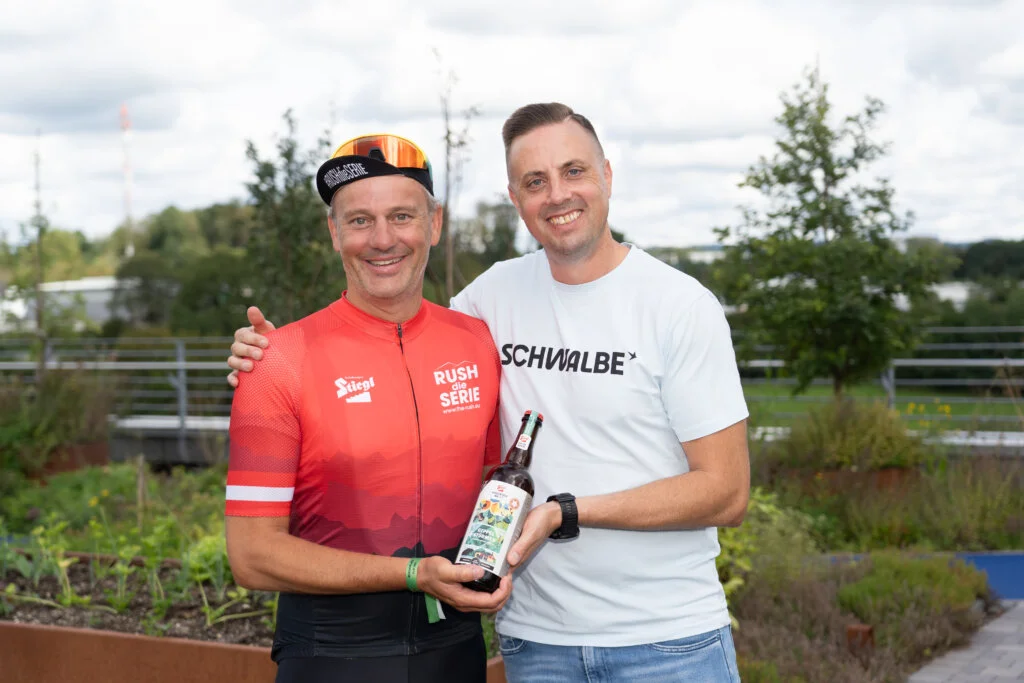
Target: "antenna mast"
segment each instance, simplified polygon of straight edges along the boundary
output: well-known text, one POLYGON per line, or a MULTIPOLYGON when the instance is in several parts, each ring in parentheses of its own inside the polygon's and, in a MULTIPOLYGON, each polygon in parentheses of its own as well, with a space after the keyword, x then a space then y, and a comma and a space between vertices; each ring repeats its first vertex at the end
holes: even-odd
POLYGON ((131 132, 131 125, 126 104, 122 104, 120 114, 123 148, 124 201, 126 237, 125 257, 130 258, 135 254, 132 213, 132 170, 129 151, 129 147, 131 132))
POLYGON ((41 343, 37 364, 36 377, 37 387, 42 378, 46 364, 45 342, 46 338, 44 312, 44 296, 42 286, 44 275, 43 245, 46 222, 42 212, 41 185, 41 175, 40 171, 41 159, 41 131, 37 130, 36 137, 36 147, 34 155, 34 186, 35 194, 33 222, 36 228, 35 318, 36 333, 41 343))

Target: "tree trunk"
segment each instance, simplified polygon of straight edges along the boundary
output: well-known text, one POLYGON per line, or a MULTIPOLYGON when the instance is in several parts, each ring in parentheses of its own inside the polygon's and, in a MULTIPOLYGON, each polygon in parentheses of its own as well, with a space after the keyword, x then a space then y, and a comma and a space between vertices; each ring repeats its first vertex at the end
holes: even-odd
POLYGON ((454 295, 454 261, 455 251, 449 211, 451 194, 453 144, 447 96, 443 98, 444 107, 443 112, 445 128, 446 161, 445 170, 445 186, 442 213, 442 233, 445 239, 445 305, 449 304, 454 295))
POLYGON ((844 377, 840 375, 835 375, 832 377, 833 385, 833 395, 836 400, 841 399, 843 395, 844 381, 844 377))

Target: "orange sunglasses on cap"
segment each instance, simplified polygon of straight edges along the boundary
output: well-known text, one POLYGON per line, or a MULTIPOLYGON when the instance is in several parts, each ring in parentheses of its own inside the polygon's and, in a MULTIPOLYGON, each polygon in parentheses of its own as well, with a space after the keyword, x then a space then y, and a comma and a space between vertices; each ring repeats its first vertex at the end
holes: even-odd
POLYGON ((318 192, 325 203, 329 205, 335 192, 344 185, 364 178, 388 175, 404 175, 420 183, 433 195, 432 170, 427 156, 419 146, 404 137, 391 134, 374 134, 355 137, 339 145, 330 159, 323 163, 317 173, 316 179, 318 192))

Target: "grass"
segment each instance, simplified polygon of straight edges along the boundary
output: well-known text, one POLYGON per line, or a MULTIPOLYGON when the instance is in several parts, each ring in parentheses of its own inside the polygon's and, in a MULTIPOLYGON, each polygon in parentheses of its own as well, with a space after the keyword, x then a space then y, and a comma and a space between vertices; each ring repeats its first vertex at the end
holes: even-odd
MULTIPOLYGON (((960 429, 986 431, 1018 431, 1024 429, 1024 401, 1012 402, 996 396, 982 396, 965 392, 943 391, 922 387, 897 391, 895 406, 909 428, 922 430, 939 429, 960 429)), ((832 395, 831 386, 813 385, 797 396, 791 396, 792 387, 781 383, 744 383, 744 393, 752 412, 763 425, 788 426, 807 413, 809 408, 828 401, 832 395)), ((875 400, 884 401, 886 396, 882 386, 871 384, 851 387, 846 393, 855 400, 869 402, 875 400)))

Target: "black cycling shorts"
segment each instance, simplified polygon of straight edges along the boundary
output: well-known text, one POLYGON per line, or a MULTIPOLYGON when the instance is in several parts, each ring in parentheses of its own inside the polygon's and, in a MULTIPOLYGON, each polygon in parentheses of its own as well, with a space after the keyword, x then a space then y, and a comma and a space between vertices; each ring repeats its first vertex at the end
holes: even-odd
POLYGON ((286 657, 278 663, 276 683, 362 683, 368 681, 375 683, 486 683, 486 651, 482 634, 464 642, 418 654, 405 656, 352 658, 342 657, 286 657))

